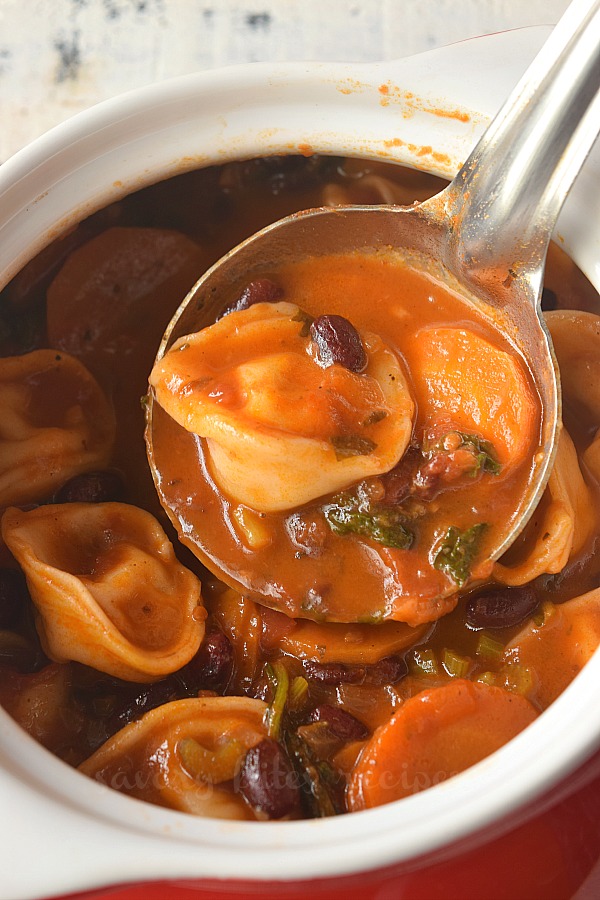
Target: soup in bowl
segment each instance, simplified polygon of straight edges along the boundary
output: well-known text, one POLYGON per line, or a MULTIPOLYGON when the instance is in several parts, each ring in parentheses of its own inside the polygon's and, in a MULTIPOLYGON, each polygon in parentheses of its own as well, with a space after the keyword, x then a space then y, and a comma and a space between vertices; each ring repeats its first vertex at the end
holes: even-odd
MULTIPOLYGON (((573 207, 581 218, 594 202, 575 190, 565 214, 565 250, 552 246, 543 301, 563 380, 563 428, 552 476, 540 506, 516 544, 493 566, 480 560, 488 531, 504 524, 506 500, 526 481, 539 420, 535 391, 523 360, 452 294, 404 264, 326 259, 324 271, 271 271, 231 289, 204 330, 184 336, 155 360, 164 330, 197 276, 236 242, 284 214, 315 206, 388 201, 407 204, 433 194, 464 156, 495 100, 470 108, 468 93, 439 108, 423 75, 429 62, 422 56, 352 86, 345 69, 287 69, 274 78, 259 66, 244 87, 256 103, 251 124, 241 107, 224 108, 227 83, 239 83, 240 71, 188 79, 106 105, 62 127, 0 171, 7 199, 0 401, 3 405, 2 705, 8 713, 3 778, 33 812, 57 805, 65 832, 92 820, 100 843, 122 833, 127 861, 158 829, 160 849, 147 875, 260 877, 287 878, 307 877, 301 849, 310 846, 313 876, 344 872, 422 855, 498 820, 557 780, 596 747, 600 724, 580 713, 589 704, 600 631, 597 405, 589 375, 598 364, 598 302, 590 240, 567 237, 573 207), (198 103, 211 123, 216 103, 238 138, 198 132, 198 103), (334 135, 315 124, 309 97, 336 111, 340 124, 334 135), (275 110, 283 118, 279 134, 260 131, 275 110), (353 132, 355 107, 361 111, 361 139, 353 132), (167 138, 159 148, 154 129, 158 119, 167 138), (141 169, 140 144, 152 160, 141 169), (62 172, 45 162, 57 154, 62 172), (465 814, 456 828, 456 803, 465 814)), ((438 73, 453 71, 458 54, 501 52, 514 40, 515 79, 541 33, 531 32, 437 52, 438 73)), ((92 869, 57 877, 57 890, 115 880, 92 869)), ((130 879, 145 873, 116 865, 130 879)))

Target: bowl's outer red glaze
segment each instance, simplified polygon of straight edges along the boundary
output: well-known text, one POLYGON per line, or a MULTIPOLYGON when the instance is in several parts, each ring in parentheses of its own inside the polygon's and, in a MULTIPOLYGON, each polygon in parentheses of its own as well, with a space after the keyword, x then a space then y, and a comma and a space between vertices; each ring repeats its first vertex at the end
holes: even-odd
POLYGON ((443 862, 432 863, 425 860, 408 872, 404 864, 352 876, 288 883, 268 881, 213 881, 160 882, 114 887, 70 896, 64 900, 213 900, 235 900, 242 897, 259 897, 292 900, 309 897, 313 900, 462 900, 573 900, 596 900, 600 895, 600 752, 546 796, 547 807, 524 824, 473 850, 461 850, 443 862), (553 804, 552 796, 562 798, 553 804))

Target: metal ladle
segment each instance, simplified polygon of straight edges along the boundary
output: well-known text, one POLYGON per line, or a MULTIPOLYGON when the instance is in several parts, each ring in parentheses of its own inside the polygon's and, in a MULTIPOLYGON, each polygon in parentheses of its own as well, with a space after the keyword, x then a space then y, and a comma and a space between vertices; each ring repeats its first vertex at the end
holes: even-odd
MULTIPOLYGON (((302 258, 334 253, 401 248, 476 303, 525 358, 539 393, 542 407, 541 440, 528 489, 489 557, 496 560, 513 542, 537 506, 551 472, 561 421, 561 406, 557 365, 541 310, 541 294, 546 252, 559 211, 600 129, 600 3, 596 0, 574 0, 451 184, 433 198, 415 206, 353 206, 310 210, 292 215, 260 231, 226 255, 196 283, 176 313, 165 334, 158 353, 159 360, 177 338, 210 325, 237 283, 243 287, 258 274, 302 258)), ((147 443, 152 464, 153 420, 151 399, 148 411, 147 443)))

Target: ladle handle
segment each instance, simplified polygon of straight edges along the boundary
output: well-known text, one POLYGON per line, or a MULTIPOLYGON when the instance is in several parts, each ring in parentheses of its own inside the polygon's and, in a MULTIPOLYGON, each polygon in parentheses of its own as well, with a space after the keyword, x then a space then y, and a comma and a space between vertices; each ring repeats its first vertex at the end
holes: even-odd
POLYGON ((600 130, 600 0, 573 0, 548 39, 452 183, 443 194, 446 214, 454 219, 452 255, 462 270, 495 270, 496 276, 540 273, 550 237, 564 200, 600 130))

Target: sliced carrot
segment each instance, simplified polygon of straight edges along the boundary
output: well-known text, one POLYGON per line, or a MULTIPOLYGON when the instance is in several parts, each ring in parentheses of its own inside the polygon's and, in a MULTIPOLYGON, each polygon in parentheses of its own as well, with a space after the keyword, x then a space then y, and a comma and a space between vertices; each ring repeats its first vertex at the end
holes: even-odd
POLYGON ((384 658, 406 650, 425 637, 431 626, 427 623, 413 628, 403 622, 386 622, 379 624, 362 624, 318 623, 307 620, 296 619, 294 628, 283 634, 279 641, 279 647, 286 653, 301 659, 307 659, 323 663, 336 663, 360 665, 372 665, 384 658))
POLYGON ((402 798, 432 786, 466 769, 489 755, 515 736, 536 718, 537 712, 529 701, 504 689, 456 678, 443 686, 424 691, 406 701, 387 723, 378 729, 366 746, 354 771, 349 785, 348 802, 351 811, 374 807, 402 798))
POLYGON ((465 328, 438 327, 423 329, 411 344, 406 353, 413 378, 418 407, 428 422, 433 423, 440 419, 447 419, 466 432, 474 433, 493 443, 501 463, 521 461, 530 446, 536 426, 536 406, 532 387, 527 378, 524 366, 516 356, 496 346, 478 334, 465 328))
POLYGON ((48 333, 51 347, 70 352, 90 363, 96 354, 109 353, 115 361, 139 351, 140 330, 156 339, 149 347, 155 347, 174 310, 206 266, 206 253, 193 241, 176 231, 151 228, 115 227, 105 231, 74 251, 52 282, 47 295, 48 333))

